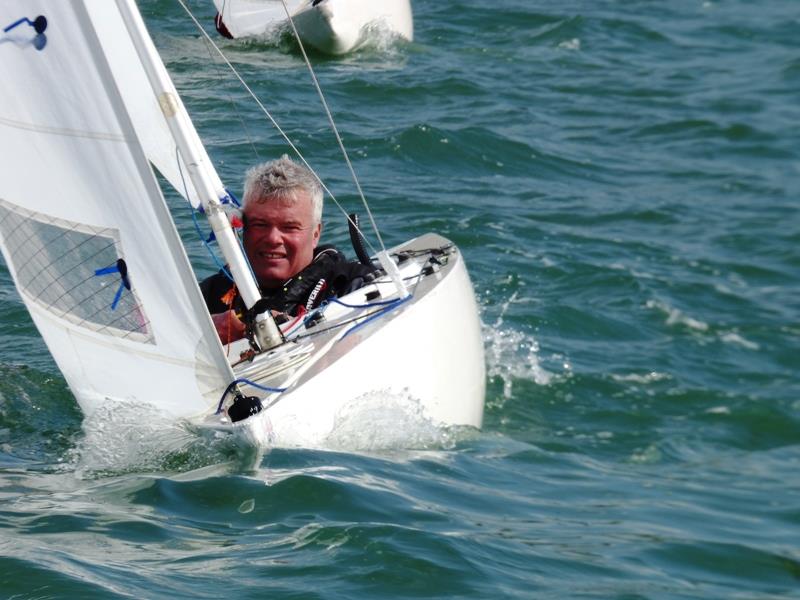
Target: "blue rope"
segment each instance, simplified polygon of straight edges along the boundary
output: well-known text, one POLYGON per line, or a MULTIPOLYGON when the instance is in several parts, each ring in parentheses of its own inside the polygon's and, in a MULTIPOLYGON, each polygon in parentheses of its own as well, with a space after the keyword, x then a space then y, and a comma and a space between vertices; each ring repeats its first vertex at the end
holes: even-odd
POLYGON ((228 395, 235 386, 241 383, 244 383, 261 390, 273 393, 281 393, 287 390, 289 388, 275 388, 263 386, 245 378, 239 378, 231 382, 226 389, 221 398, 216 413, 214 414, 219 414, 222 410, 223 403, 228 395))
POLYGON ((95 270, 94 275, 97 276, 119 273, 121 281, 111 305, 111 311, 115 310, 121 298, 123 291, 126 289, 130 290, 131 286, 127 274, 127 268, 122 259, 119 259, 115 265, 95 270))
POLYGON ((341 339, 343 339, 355 331, 369 323, 385 315, 406 302, 410 300, 414 296, 410 295, 406 297, 393 301, 378 312, 361 322, 355 325, 345 332, 341 339))
POLYGON ((323 312, 326 307, 329 301, 327 300, 321 303, 321 304, 306 314, 303 319, 303 325, 306 325, 313 317, 319 313, 323 312))
POLYGON ((241 208, 241 204, 237 197, 227 187, 225 188, 226 196, 221 199, 222 203, 231 203, 238 208, 241 208))
POLYGON ((27 24, 33 27, 37 34, 43 33, 47 27, 47 20, 42 14, 32 21, 26 17, 21 18, 7 26, 2 31, 6 33, 22 24, 27 24))
MULTIPOLYGON (((368 318, 347 330, 341 339, 343 339, 358 329, 375 320, 385 315, 414 297, 410 295, 407 297, 395 300, 382 301, 364 305, 350 305, 335 298, 328 300, 347 307, 358 308, 367 308, 373 306, 383 306, 383 308, 368 318)), ((228 395, 236 385, 243 383, 270 393, 284 393, 289 388, 279 388, 263 386, 245 378, 238 378, 229 384, 222 396, 219 402, 216 414, 220 413, 225 400, 228 395)), ((308 315, 307 319, 316 312, 322 309, 324 304, 308 315)))
POLYGON ((349 304, 342 301, 335 297, 330 299, 326 302, 332 302, 348 308, 370 308, 374 306, 390 305, 399 301, 397 300, 390 300, 378 301, 366 304, 349 304))
POLYGON ((226 265, 221 262, 214 252, 209 243, 215 239, 212 231, 208 238, 204 240, 204 236, 197 219, 197 214, 198 210, 193 206, 189 200, 189 194, 184 175, 181 168, 179 150, 176 146, 176 161, 184 190, 184 197, 189 205, 194 226, 199 238, 207 250, 212 259, 217 266, 231 282, 233 278, 226 265))

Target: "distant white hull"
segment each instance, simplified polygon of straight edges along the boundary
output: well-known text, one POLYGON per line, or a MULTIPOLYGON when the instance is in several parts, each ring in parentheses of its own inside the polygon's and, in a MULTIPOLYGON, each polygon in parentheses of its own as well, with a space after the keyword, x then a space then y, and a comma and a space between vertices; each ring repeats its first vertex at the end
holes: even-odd
MULTIPOLYGON (((413 18, 410 0, 286 0, 286 4, 302 42, 322 52, 339 55, 355 50, 368 40, 370 29, 374 28, 394 34, 409 41, 413 40, 413 18)), ((238 38, 263 34, 288 25, 287 15, 281 0, 214 0, 223 22, 232 36, 238 38)))

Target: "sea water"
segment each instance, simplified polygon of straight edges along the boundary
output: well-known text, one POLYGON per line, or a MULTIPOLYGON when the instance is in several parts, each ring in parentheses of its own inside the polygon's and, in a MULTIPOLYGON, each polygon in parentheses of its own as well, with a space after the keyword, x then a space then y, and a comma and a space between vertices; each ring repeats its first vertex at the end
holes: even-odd
MULTIPOLYGON (((344 414, 328 447, 244 452, 219 437, 191 430, 134 403, 84 419, 14 290, 5 266, 0 273, 0 598, 488 598, 741 599, 800 598, 800 7, 795 0, 566 1, 500 0, 496 2, 414 0, 415 41, 407 44, 378 36, 362 52, 335 59, 311 53, 310 59, 387 246, 432 230, 454 239, 465 256, 480 304, 487 364, 487 403, 482 431, 437 429, 397 402, 344 414)), ((222 178, 239 195, 245 167, 292 150, 219 63, 175 1, 142 0, 141 11, 222 178)), ((366 216, 296 44, 282 35, 247 41, 223 41, 213 32, 213 3, 194 3, 197 16, 346 209, 366 216)), ((190 212, 173 192, 166 193, 199 278, 217 269, 193 229, 190 212)), ((324 238, 347 249, 346 221, 333 202, 327 201, 324 238)))

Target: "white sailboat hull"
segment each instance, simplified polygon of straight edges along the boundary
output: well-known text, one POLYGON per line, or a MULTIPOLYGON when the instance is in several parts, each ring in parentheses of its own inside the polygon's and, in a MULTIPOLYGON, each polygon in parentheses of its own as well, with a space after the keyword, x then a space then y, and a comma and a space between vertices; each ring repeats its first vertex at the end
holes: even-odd
POLYGON ((390 31, 408 40, 413 40, 413 22, 411 8, 408 0, 377 1, 371 0, 323 0, 315 6, 309 6, 295 14, 293 18, 299 35, 304 42, 323 52, 337 55, 349 52, 357 48, 366 41, 369 27, 375 27, 390 31))
POLYGON ((325 438, 335 428, 337 416, 346 408, 374 393, 418 402, 425 416, 435 424, 482 426, 485 375, 482 341, 472 289, 463 262, 459 256, 459 264, 428 294, 384 326, 379 332, 365 338, 338 359, 333 367, 320 371, 296 391, 285 396, 268 411, 276 437, 280 439, 314 442, 325 438))
MULTIPOLYGON (((303 43, 323 52, 336 55, 354 51, 367 40, 371 28, 376 28, 411 41, 413 37, 413 18, 410 0, 319 0, 315 2, 308 0, 286 2, 299 36, 303 43)), ((238 38, 262 34, 288 25, 286 13, 281 0, 214 0, 223 21, 233 37, 238 38)))
MULTIPOLYGON (((320 343, 315 352, 295 374, 280 375, 268 381, 271 386, 282 387, 290 382, 286 393, 263 398, 266 408, 261 414, 236 424, 232 429, 256 445, 320 446, 335 431, 339 420, 371 402, 390 404, 394 401, 415 407, 433 425, 481 427, 484 406, 485 372, 482 336, 474 294, 461 254, 453 247, 445 265, 419 282, 410 299, 392 312, 348 335, 339 338, 344 331, 320 343)), ((409 242, 396 250, 446 246, 448 241, 434 233, 409 242)), ((372 285, 343 298, 344 303, 364 303, 365 294, 372 290, 372 285)), ((404 278, 419 272, 419 263, 403 266, 404 278)), ((258 377, 257 368, 244 373, 250 378, 258 377)), ((217 416, 211 420, 224 424, 226 420, 217 416)), ((387 282, 379 285, 385 290, 393 286, 387 282)))

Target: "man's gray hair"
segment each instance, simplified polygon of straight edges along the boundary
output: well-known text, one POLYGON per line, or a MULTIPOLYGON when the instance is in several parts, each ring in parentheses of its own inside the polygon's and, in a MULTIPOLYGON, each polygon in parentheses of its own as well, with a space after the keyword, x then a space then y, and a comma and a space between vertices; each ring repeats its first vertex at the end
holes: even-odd
POLYGON ((323 203, 323 193, 321 185, 315 175, 304 165, 296 163, 285 154, 281 158, 254 166, 247 171, 244 184, 243 211, 250 201, 257 201, 268 196, 296 200, 296 193, 299 188, 308 192, 312 202, 312 212, 315 224, 321 223, 323 203))

